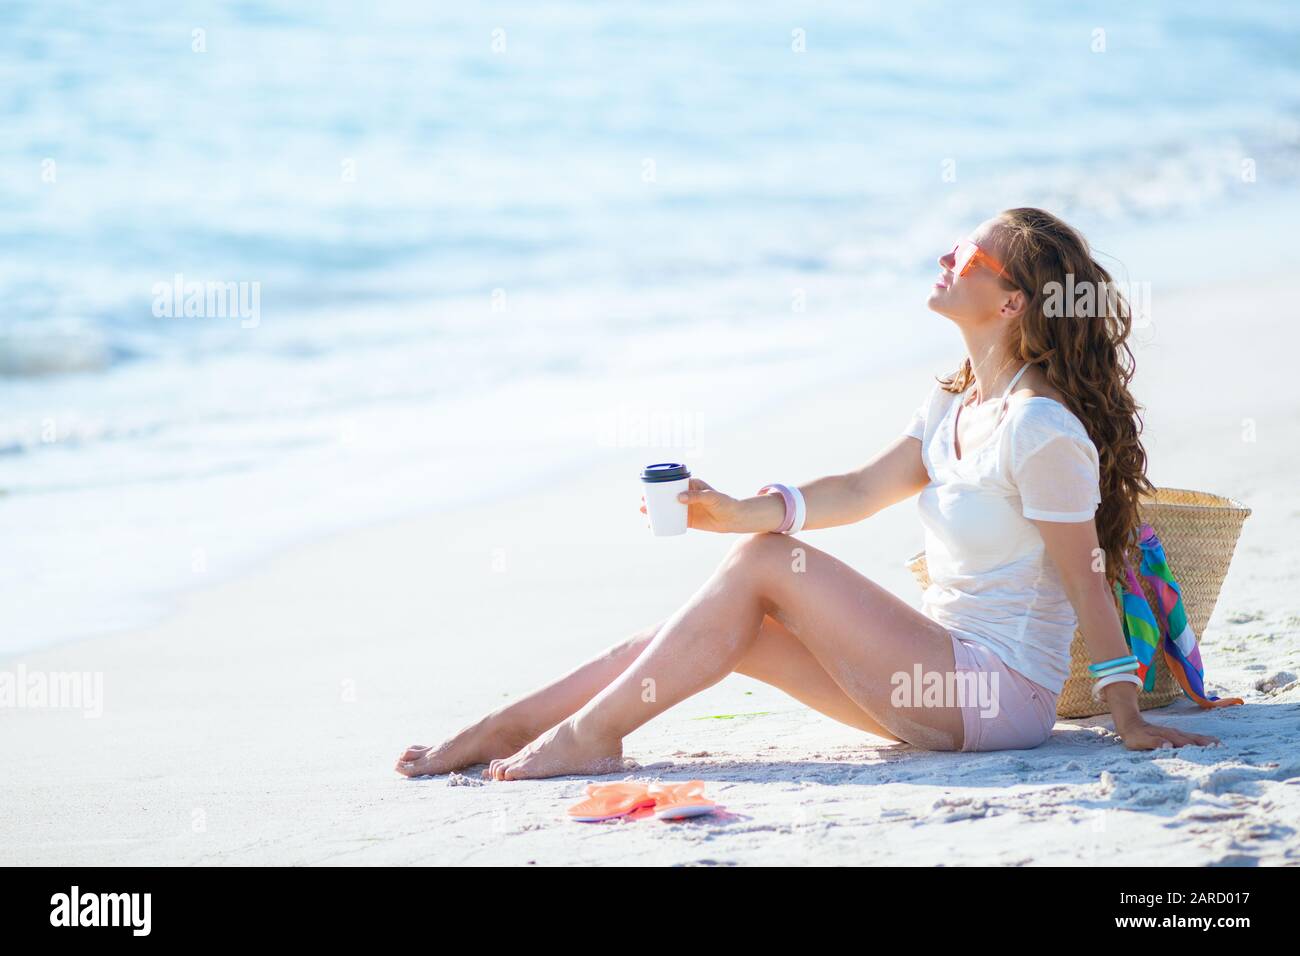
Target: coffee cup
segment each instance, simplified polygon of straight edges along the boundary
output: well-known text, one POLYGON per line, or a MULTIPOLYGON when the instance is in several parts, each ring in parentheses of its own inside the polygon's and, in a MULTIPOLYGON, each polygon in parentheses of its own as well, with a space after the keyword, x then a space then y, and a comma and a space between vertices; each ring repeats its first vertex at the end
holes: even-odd
POLYGON ((641 475, 647 514, 654 536, 682 535, 687 531, 688 505, 677 500, 679 494, 689 489, 690 471, 684 463, 656 463, 644 467, 641 475))

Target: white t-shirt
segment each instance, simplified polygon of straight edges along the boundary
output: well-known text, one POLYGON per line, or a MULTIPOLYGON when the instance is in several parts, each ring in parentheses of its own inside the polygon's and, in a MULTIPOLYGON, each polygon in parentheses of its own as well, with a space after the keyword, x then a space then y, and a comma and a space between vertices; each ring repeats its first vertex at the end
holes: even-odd
POLYGON ((922 457, 931 480, 918 499, 931 584, 923 596, 922 611, 961 638, 989 647, 1009 666, 1058 695, 1068 675, 1070 645, 1078 619, 1032 519, 1061 522, 1092 521, 1100 501, 1098 452, 1081 421, 1061 403, 1044 397, 1003 397, 1001 416, 987 440, 955 458, 954 416, 963 395, 953 395, 936 384, 903 433, 921 440, 922 457))

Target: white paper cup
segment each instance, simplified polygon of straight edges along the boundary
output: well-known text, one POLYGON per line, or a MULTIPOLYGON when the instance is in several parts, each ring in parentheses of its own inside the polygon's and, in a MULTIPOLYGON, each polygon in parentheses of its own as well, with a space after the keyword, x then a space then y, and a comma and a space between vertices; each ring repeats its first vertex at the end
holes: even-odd
POLYGON ((688 506, 677 500, 677 495, 689 489, 690 470, 682 463, 659 463, 645 466, 641 474, 647 514, 654 536, 671 536, 684 534, 687 530, 688 506))

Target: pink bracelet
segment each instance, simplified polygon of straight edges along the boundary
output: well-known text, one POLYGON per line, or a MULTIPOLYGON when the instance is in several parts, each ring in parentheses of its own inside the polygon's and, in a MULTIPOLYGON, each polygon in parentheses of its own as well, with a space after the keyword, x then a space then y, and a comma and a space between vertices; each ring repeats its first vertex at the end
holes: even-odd
POLYGON ((796 515, 796 506, 794 496, 790 489, 785 484, 769 484, 760 488, 757 494, 762 495, 774 491, 779 492, 784 502, 785 513, 781 524, 775 532, 782 534, 788 532, 793 525, 796 515))

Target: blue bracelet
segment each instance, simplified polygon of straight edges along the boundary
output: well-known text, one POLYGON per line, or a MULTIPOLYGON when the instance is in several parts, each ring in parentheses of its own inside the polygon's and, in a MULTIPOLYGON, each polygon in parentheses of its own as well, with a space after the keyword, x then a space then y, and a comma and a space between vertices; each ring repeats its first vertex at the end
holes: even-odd
POLYGON ((1089 670, 1095 674, 1102 670, 1121 664, 1134 663, 1138 663, 1138 659, 1131 654, 1124 657, 1121 657, 1106 661, 1089 665, 1089 670))
POLYGON ((1130 663, 1118 665, 1093 672, 1093 676, 1100 678, 1117 674, 1135 672, 1139 666, 1135 661, 1130 663))
POLYGON ((1101 676, 1116 672, 1135 670, 1139 667, 1140 663, 1135 657, 1131 659, 1122 659, 1102 665, 1095 665, 1088 668, 1094 676, 1101 676))

